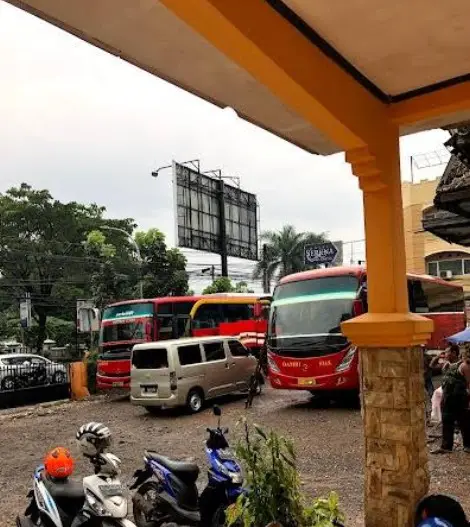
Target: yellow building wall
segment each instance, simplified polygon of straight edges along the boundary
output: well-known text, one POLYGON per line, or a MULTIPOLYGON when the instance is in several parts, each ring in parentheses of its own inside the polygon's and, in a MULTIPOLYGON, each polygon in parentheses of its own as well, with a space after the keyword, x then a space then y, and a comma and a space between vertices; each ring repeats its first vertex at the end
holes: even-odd
MULTIPOLYGON (((426 256, 441 252, 452 252, 459 251, 464 252, 470 255, 470 248, 446 242, 430 233, 423 231, 422 224, 422 213, 423 209, 433 204, 436 188, 439 182, 440 178, 432 180, 423 180, 417 183, 405 182, 402 183, 403 206, 407 271, 412 273, 423 274, 427 274, 426 261, 425 263, 426 256)), ((462 277, 455 281, 463 284, 466 292, 470 293, 470 277, 466 275, 465 279, 462 277)))

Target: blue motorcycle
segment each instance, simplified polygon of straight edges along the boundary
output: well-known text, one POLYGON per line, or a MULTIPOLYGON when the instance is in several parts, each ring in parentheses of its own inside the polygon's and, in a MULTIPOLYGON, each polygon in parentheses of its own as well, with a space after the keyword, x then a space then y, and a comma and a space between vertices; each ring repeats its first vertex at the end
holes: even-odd
POLYGON ((218 418, 218 428, 209 428, 205 449, 209 465, 208 482, 200 497, 196 484, 199 474, 199 467, 191 462, 175 461, 152 451, 146 451, 144 457, 145 469, 136 471, 131 489, 137 489, 133 498, 133 512, 137 527, 158 527, 169 522, 185 525, 208 527, 217 527, 225 524, 225 509, 234 502, 243 491, 243 478, 241 468, 235 459, 228 452, 229 445, 225 436, 229 429, 220 427, 221 409, 215 405, 214 413, 218 418))

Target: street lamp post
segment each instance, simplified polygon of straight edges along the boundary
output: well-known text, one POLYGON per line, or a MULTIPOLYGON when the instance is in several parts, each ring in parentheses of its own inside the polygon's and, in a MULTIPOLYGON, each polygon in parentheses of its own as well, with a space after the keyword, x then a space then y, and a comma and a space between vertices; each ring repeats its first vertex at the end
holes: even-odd
POLYGON ((139 246, 135 240, 128 232, 123 229, 117 227, 105 225, 101 229, 108 230, 113 230, 121 233, 125 235, 130 243, 133 247, 139 263, 140 268, 139 291, 140 298, 143 298, 143 291, 142 268, 143 261, 139 246))

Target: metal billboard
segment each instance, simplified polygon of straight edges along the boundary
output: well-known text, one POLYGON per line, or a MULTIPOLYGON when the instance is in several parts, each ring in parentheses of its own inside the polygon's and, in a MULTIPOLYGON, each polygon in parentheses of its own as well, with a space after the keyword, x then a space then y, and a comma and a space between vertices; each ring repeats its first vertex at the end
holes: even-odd
POLYGON ((257 204, 256 195, 244 191, 234 186, 227 184, 220 178, 212 177, 175 162, 173 162, 173 182, 176 217, 176 237, 178 246, 219 254, 223 257, 229 256, 252 260, 258 260, 257 204))

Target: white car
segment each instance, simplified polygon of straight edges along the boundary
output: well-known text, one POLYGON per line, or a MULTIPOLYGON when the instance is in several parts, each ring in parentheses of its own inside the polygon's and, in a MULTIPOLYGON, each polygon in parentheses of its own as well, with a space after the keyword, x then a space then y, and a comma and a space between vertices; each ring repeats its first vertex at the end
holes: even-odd
POLYGON ((67 368, 62 364, 55 363, 46 358, 39 355, 28 354, 10 354, 0 355, 0 390, 13 390, 19 387, 24 387, 30 385, 38 385, 52 383, 57 384, 66 383, 68 379, 67 368))

